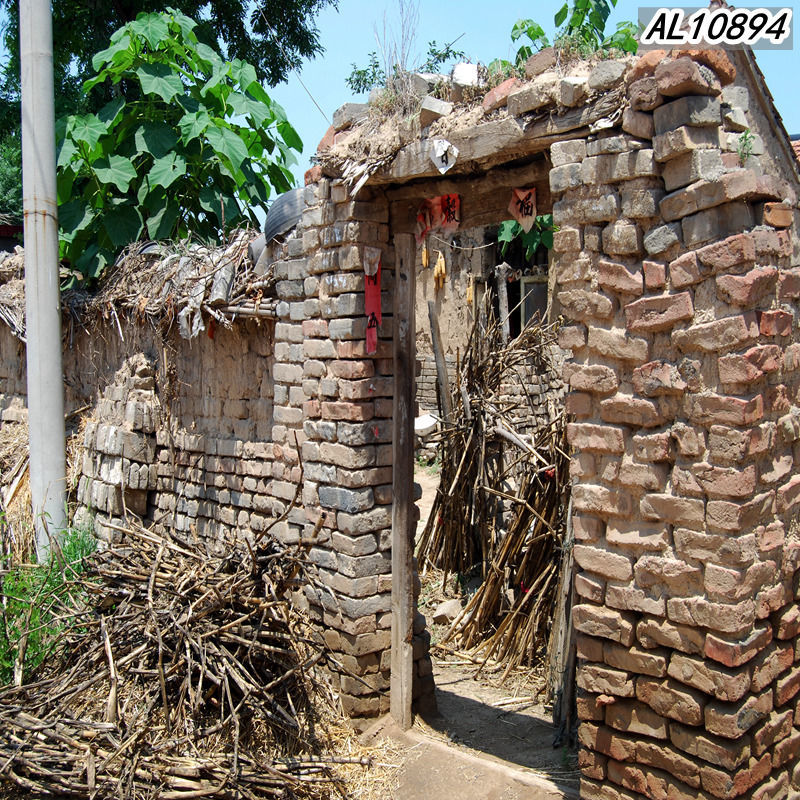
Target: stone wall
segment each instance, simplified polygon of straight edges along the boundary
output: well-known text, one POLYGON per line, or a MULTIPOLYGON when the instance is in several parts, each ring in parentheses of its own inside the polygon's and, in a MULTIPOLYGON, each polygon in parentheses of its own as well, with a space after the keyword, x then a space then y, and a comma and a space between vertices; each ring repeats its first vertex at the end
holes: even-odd
POLYGON ((574 548, 576 566, 574 624, 577 634, 582 798, 782 797, 800 787, 800 695, 800 621, 797 570, 800 553, 800 447, 800 337, 797 314, 800 280, 796 200, 797 184, 767 171, 756 153, 742 167, 736 143, 743 127, 767 127, 753 106, 720 104, 721 83, 729 84, 722 100, 750 97, 755 87, 734 70, 725 54, 717 51, 661 62, 664 53, 642 57, 626 77, 629 102, 620 129, 553 145, 551 181, 558 232, 553 270, 559 310, 568 320, 560 342, 574 354, 564 370, 569 396, 574 548))

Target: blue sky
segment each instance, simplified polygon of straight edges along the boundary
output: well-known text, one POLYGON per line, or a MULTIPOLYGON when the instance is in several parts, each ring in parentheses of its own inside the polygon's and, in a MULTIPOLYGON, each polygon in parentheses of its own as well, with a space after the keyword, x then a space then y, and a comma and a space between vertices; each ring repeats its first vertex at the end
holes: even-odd
MULTIPOLYGON (((300 77, 329 119, 337 108, 349 100, 365 100, 364 96, 354 97, 345 83, 354 63, 361 67, 366 66, 370 51, 381 51, 387 38, 391 41, 399 39, 398 0, 339 0, 339 10, 327 8, 316 18, 325 55, 304 65, 300 77)), ((553 16, 564 0, 549 0, 525 3, 505 2, 490 3, 485 0, 420 0, 411 61, 414 65, 423 59, 429 40, 436 40, 441 45, 461 36, 456 45, 473 61, 489 62, 496 57, 511 59, 517 48, 510 40, 510 29, 519 17, 533 17, 551 36, 554 29, 553 16)), ((789 134, 800 134, 800 93, 796 82, 800 80, 800 0, 792 0, 784 5, 794 10, 795 48, 791 51, 757 51, 756 55, 789 134)), ((296 75, 292 75, 288 82, 272 89, 272 95, 285 109, 304 142, 304 152, 295 170, 299 181, 310 164, 309 160, 329 124, 302 87, 296 75)), ((626 0, 620 0, 606 29, 613 32, 617 21, 636 18, 640 5, 658 5, 650 2, 636 3, 626 0)))

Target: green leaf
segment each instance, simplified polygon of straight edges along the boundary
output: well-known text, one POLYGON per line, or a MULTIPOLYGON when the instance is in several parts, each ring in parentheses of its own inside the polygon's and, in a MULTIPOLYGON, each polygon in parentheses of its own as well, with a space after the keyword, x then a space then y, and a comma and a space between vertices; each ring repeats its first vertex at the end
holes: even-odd
POLYGON ((566 1, 562 8, 557 12, 554 17, 554 22, 556 27, 560 27, 565 21, 569 12, 568 5, 566 1))
POLYGON ((57 167, 60 168, 64 167, 72 161, 74 157, 78 154, 78 150, 74 142, 69 138, 64 138, 61 142, 57 152, 57 167))
POLYGON ((117 121, 120 113, 125 106, 125 99, 122 97, 117 97, 109 102, 101 108, 97 115, 101 122, 109 129, 113 128, 117 121))
POLYGON ((102 222, 106 232, 114 246, 120 248, 138 239, 143 227, 142 219, 139 211, 135 206, 127 204, 120 204, 106 211, 102 216, 102 222))
POLYGON ((223 64, 223 60, 219 54, 211 47, 204 43, 200 42, 196 47, 197 56, 211 68, 221 69, 223 64))
POLYGON ((155 160, 147 176, 152 187, 159 186, 167 188, 176 180, 186 173, 186 160, 182 155, 173 152, 155 160))
POLYGON ((130 35, 127 31, 123 30, 122 35, 115 40, 112 38, 112 44, 107 48, 95 54, 92 60, 92 68, 98 73, 105 64, 119 65, 124 64, 128 65, 132 62, 133 56, 130 49, 131 41, 130 35))
POLYGON ((214 215, 218 220, 220 227, 229 228, 241 215, 238 205, 233 198, 219 192, 213 187, 205 187, 200 193, 200 203, 202 208, 207 212, 214 215))
POLYGON ((247 91, 253 83, 258 83, 257 76, 255 69, 252 65, 239 59, 235 59, 231 62, 230 71, 231 77, 238 82, 242 89, 247 91))
POLYGON ((69 125, 69 134, 75 142, 85 143, 90 150, 94 148, 102 136, 108 132, 108 126, 104 123, 94 114, 86 114, 86 115, 71 117, 69 125))
POLYGON ((168 104, 175 95, 181 93, 184 88, 180 77, 169 66, 159 63, 144 64, 137 68, 135 72, 141 83, 142 91, 146 94, 156 94, 168 104))
POLYGON ((181 139, 186 144, 193 139, 201 137, 204 132, 211 124, 211 118, 206 110, 202 110, 185 114, 178 124, 181 132, 181 139))
POLYGON ((498 230, 498 242, 511 242, 522 230, 518 222, 514 220, 507 220, 500 223, 498 230))
POLYGON ((192 43, 198 41, 194 31, 197 26, 196 22, 173 7, 168 7, 167 12, 171 15, 174 22, 178 27, 184 39, 192 43))
POLYGON ((93 218, 94 214, 90 206, 81 198, 77 198, 60 206, 58 210, 59 225, 65 231, 74 235, 76 232, 85 228, 93 218))
POLYGON ((131 33, 143 37, 152 49, 157 49, 163 42, 169 38, 170 33, 167 21, 163 15, 158 13, 152 13, 148 14, 140 13, 135 21, 130 24, 130 29, 131 33))
POLYGON ((302 153, 303 149, 303 144, 298 134, 288 121, 278 123, 277 129, 286 144, 290 147, 302 153))
POLYGON ((137 128, 135 135, 135 145, 139 153, 149 153, 156 159, 161 158, 171 151, 177 143, 178 137, 173 127, 163 122, 153 122, 147 121, 137 128))
POLYGON ((206 137, 208 141, 217 153, 228 157, 235 169, 239 169, 243 161, 248 158, 248 154, 246 146, 242 139, 231 130, 229 128, 220 126, 221 127, 212 127, 207 130, 206 137))
POLYGON ((180 207, 176 201, 164 198, 160 209, 149 217, 146 224, 147 226, 148 235, 151 239, 158 240, 168 239, 172 234, 175 224, 180 214, 180 207))
POLYGON ((75 260, 74 266, 89 278, 94 280, 98 279, 107 265, 112 262, 113 256, 106 251, 99 248, 96 244, 92 244, 84 249, 80 256, 75 260))
POLYGON ((73 186, 75 179, 75 173, 70 167, 63 167, 57 171, 57 199, 60 204, 68 202, 73 195, 73 186))
POLYGON ((107 184, 114 184, 122 193, 126 192, 132 180, 136 179, 136 170, 128 159, 117 155, 111 155, 107 158, 100 159, 94 163, 92 168, 100 181, 107 184))
POLYGON ((228 98, 228 102, 236 115, 245 116, 250 116, 257 127, 261 127, 271 115, 271 110, 269 106, 250 97, 240 92, 232 92, 228 98))

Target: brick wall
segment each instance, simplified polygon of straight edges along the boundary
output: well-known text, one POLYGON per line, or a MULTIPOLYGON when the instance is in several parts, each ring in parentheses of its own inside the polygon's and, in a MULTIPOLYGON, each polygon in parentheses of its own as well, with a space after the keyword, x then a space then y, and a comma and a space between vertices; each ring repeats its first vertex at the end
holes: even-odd
POLYGON ((735 71, 725 55, 718 52, 658 64, 664 54, 644 56, 627 76, 630 103, 619 130, 553 145, 551 187, 556 197, 556 300, 568 321, 560 340, 574 355, 564 368, 570 424, 576 602, 572 613, 577 634, 582 796, 587 798, 782 797, 800 787, 800 712, 800 613, 797 606, 799 538, 800 339, 797 316, 800 279, 795 211, 773 215, 773 202, 795 197, 796 186, 762 171, 757 155, 741 168, 732 133, 734 113, 717 96, 735 71))

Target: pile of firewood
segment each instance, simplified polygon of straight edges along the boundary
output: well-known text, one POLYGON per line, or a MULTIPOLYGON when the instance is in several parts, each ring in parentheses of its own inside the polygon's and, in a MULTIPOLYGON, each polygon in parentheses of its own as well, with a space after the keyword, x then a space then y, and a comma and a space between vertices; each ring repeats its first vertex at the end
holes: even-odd
POLYGON ((441 480, 434 505, 418 545, 419 560, 446 572, 465 576, 480 571, 483 581, 451 628, 447 639, 505 666, 507 673, 516 666, 542 663, 548 645, 558 590, 569 491, 568 464, 563 407, 551 409, 546 424, 521 426, 519 420, 532 420, 540 395, 525 384, 531 368, 550 376, 557 372, 550 355, 557 336, 557 326, 533 321, 516 338, 509 341, 487 303, 475 325, 459 371, 459 385, 452 390, 452 411, 440 439, 441 480), (503 387, 511 383, 524 387, 520 394, 509 396, 503 387))
POLYGON ((333 715, 333 694, 315 670, 330 658, 292 601, 292 592, 301 584, 315 584, 315 575, 308 573, 302 548, 287 549, 270 539, 230 548, 217 557, 194 543, 132 527, 125 530, 121 543, 90 558, 85 571, 74 579, 83 591, 68 594, 82 599, 63 609, 62 619, 70 620, 59 648, 27 684, 0 688, 0 780, 8 787, 49 796, 138 798, 147 797, 181 800, 210 796, 222 798, 327 797, 339 788, 330 765, 348 760, 321 755, 322 718, 333 715))

